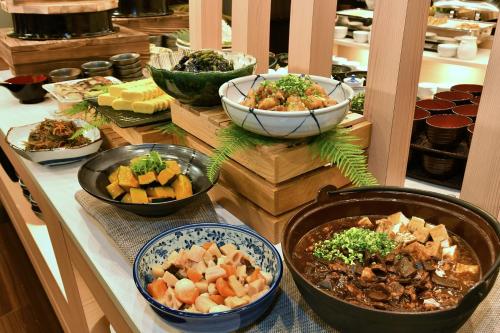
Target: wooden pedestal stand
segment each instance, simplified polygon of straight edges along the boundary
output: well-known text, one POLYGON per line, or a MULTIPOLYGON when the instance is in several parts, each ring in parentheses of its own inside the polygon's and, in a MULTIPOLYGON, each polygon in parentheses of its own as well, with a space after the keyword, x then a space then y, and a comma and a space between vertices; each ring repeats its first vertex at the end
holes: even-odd
MULTIPOLYGON (((273 242, 279 242, 284 223, 303 206, 315 198, 318 190, 325 185, 332 184, 340 188, 349 184, 348 180, 340 173, 339 169, 326 166, 320 159, 314 158, 306 145, 295 142, 294 146, 282 144, 259 147, 255 150, 242 152, 224 164, 218 185, 210 193, 212 198, 244 222, 273 242)), ((184 141, 179 143, 189 146, 209 155, 217 145, 216 131, 232 123, 221 108, 204 109, 191 107, 172 102, 171 109, 173 122, 188 133, 184 141)), ((352 114, 343 122, 343 126, 351 128, 352 134, 360 138, 358 144, 364 148, 368 147, 371 130, 371 124, 358 114, 352 114)))
POLYGON ((133 29, 147 34, 151 36, 156 36, 174 32, 183 29, 189 29, 189 17, 188 13, 180 12, 175 12, 171 15, 146 17, 131 18, 119 17, 113 18, 113 23, 133 29))
POLYGON ((134 52, 139 53, 144 63, 148 62, 149 56, 149 40, 146 34, 124 27, 116 26, 120 30, 115 33, 101 37, 63 40, 29 41, 8 37, 9 29, 0 29, 0 57, 7 63, 13 74, 18 75, 40 73, 47 73, 54 69, 68 67, 74 67, 78 68, 85 62, 95 60, 107 60, 110 56, 121 53, 134 52))

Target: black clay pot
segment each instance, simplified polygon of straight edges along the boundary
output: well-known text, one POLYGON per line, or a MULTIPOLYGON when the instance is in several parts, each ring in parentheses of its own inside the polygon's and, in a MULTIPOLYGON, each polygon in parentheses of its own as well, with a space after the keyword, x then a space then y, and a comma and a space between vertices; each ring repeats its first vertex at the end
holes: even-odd
POLYGON ((169 0, 119 0, 119 5, 117 9, 113 12, 113 17, 138 17, 157 16, 168 15, 172 13, 168 6, 169 0))
POLYGON ((303 298, 320 317, 341 332, 372 333, 376 332, 393 333, 415 333, 454 332, 460 328, 489 293, 497 277, 500 264, 500 224, 493 216, 466 202, 449 196, 424 191, 393 187, 368 187, 335 191, 335 187, 329 186, 321 190, 316 201, 298 212, 286 225, 283 232, 282 245, 284 259, 303 298), (438 311, 409 313, 380 310, 354 305, 339 298, 334 297, 305 279, 301 272, 301 264, 293 261, 293 252, 300 239, 309 231, 318 226, 341 218, 371 215, 389 215, 400 210, 407 216, 418 216, 434 224, 444 224, 446 228, 464 239, 475 251, 480 261, 482 276, 477 285, 470 290, 456 307, 438 311))
POLYGON ((12 14, 13 28, 13 32, 9 36, 21 39, 34 40, 66 39, 103 36, 114 32, 111 17, 111 10, 105 11, 81 13, 55 14, 46 15, 42 14, 12 14))

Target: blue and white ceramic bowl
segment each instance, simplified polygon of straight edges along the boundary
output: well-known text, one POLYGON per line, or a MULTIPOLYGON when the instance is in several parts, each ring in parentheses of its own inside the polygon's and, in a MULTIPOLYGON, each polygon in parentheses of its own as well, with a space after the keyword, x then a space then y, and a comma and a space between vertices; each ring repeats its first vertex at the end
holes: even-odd
POLYGON ((215 332, 219 333, 226 332, 231 332, 250 325, 262 316, 272 304, 277 292, 280 281, 282 277, 283 267, 281 258, 275 247, 266 239, 247 228, 215 223, 206 223, 183 226, 163 232, 145 244, 136 257, 133 268, 134 281, 138 289, 154 310, 172 326, 184 332, 198 332, 202 333, 215 332), (147 284, 153 280, 150 274, 150 266, 154 264, 161 264, 170 252, 189 248, 195 244, 199 245, 206 242, 214 242, 221 246, 227 243, 232 243, 255 259, 255 264, 273 275, 273 281, 267 294, 256 301, 243 307, 223 312, 207 314, 190 313, 173 309, 165 306, 154 300, 149 294, 146 289, 147 284))
POLYGON ((287 139, 303 138, 318 135, 332 129, 344 119, 349 109, 349 105, 354 95, 353 89, 344 83, 328 78, 313 75, 309 76, 312 80, 324 88, 328 95, 336 100, 338 104, 314 110, 280 112, 250 108, 240 104, 246 97, 250 89, 257 89, 264 80, 277 81, 288 74, 259 74, 233 79, 220 86, 219 93, 224 110, 235 124, 251 132, 265 136, 287 139))
MULTIPOLYGON (((31 131, 35 129, 40 123, 32 124, 10 128, 7 133, 6 140, 10 147, 20 155, 29 160, 43 165, 47 165, 51 166, 67 164, 76 162, 97 152, 102 144, 102 140, 99 128, 93 128, 85 131, 83 135, 91 141, 89 143, 81 146, 69 148, 64 147, 60 148, 37 150, 25 150, 25 143, 28 139, 31 131)), ((67 119, 72 121, 79 127, 90 126, 86 121, 79 119, 67 119)))

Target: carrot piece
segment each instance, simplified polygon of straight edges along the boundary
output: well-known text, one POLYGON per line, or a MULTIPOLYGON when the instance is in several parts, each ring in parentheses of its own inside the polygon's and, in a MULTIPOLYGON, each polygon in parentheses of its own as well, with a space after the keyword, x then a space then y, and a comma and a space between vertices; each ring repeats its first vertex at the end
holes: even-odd
POLYGON ((196 288, 190 292, 181 294, 175 294, 178 300, 189 305, 190 305, 194 304, 196 299, 200 294, 200 292, 198 288, 196 288))
POLYGON ((209 298, 214 302, 219 305, 222 304, 224 304, 224 297, 220 295, 210 295, 209 298))
POLYGON ((249 277, 248 275, 247 282, 250 283, 262 277, 263 278, 261 274, 260 273, 260 268, 257 267, 249 277))
POLYGON ((230 275, 234 275, 236 274, 236 270, 234 266, 227 264, 220 264, 220 267, 224 269, 226 272, 226 277, 229 277, 230 275))
POLYGON ((203 275, 195 269, 191 268, 190 267, 187 271, 187 278, 196 283, 197 282, 198 282, 203 279, 203 275))
POLYGON ((163 279, 157 279, 147 285, 147 290, 150 295, 155 299, 157 300, 161 298, 166 292, 167 290, 167 286, 163 279))
POLYGON ((235 293, 229 285, 227 281, 226 281, 222 278, 218 278, 216 281, 216 288, 220 295, 224 296, 222 297, 228 297, 237 295, 235 293))
POLYGON ((211 242, 206 242, 200 246, 206 250, 208 250, 213 243, 211 242))

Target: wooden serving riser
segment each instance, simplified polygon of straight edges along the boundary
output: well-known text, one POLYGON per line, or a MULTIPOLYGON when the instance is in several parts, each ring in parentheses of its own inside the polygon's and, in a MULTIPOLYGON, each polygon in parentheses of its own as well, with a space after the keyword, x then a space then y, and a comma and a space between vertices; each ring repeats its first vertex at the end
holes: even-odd
POLYGON ((70 1, 48 0, 0 0, 0 8, 9 13, 32 14, 43 14, 47 15, 52 14, 65 14, 72 13, 95 12, 109 10, 118 6, 118 0, 76 0, 70 1))
POLYGON ((149 42, 148 35, 129 28, 116 25, 117 32, 109 35, 92 38, 71 39, 65 40, 52 40, 40 41, 24 40, 8 37, 12 29, 0 29, 0 56, 8 65, 14 75, 45 73, 57 68, 74 67, 79 68, 85 62, 95 60, 107 60, 113 55, 121 53, 135 52, 141 54, 141 58, 145 64, 149 59, 149 42))
MULTIPOLYGON (((284 143, 270 146, 261 146, 254 150, 235 155, 233 159, 243 166, 251 170, 274 185, 307 173, 324 166, 325 162, 311 154, 309 147, 303 142, 293 140, 288 144, 284 143)), ((208 108, 198 108, 182 105, 177 102, 171 102, 171 109, 172 120, 175 124, 202 141, 212 147, 216 147, 218 143, 216 134, 218 130, 229 125, 231 121, 224 112, 222 107, 208 108)), ((356 143, 364 149, 369 146, 371 131, 371 123, 367 122, 363 116, 351 112, 340 125, 351 128, 351 134, 360 138, 356 143)))
POLYGON ((113 18, 113 23, 133 29, 147 34, 151 36, 156 36, 174 32, 183 29, 189 29, 189 14, 186 12, 174 12, 172 15, 145 17, 131 18, 119 17, 113 18))

